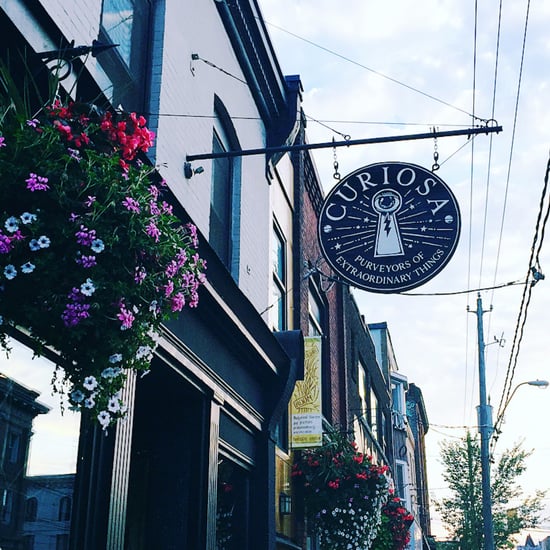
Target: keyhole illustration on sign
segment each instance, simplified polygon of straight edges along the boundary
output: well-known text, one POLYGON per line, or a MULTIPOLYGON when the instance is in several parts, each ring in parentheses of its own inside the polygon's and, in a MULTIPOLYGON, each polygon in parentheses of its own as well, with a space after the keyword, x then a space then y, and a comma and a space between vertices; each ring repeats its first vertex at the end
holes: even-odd
POLYGON ((324 257, 334 270, 349 283, 359 288, 373 292, 394 293, 412 289, 425 283, 441 271, 450 260, 456 248, 460 234, 460 213, 456 199, 447 184, 432 172, 417 165, 395 162, 375 163, 358 169, 341 180, 326 197, 319 220, 318 233, 324 257))

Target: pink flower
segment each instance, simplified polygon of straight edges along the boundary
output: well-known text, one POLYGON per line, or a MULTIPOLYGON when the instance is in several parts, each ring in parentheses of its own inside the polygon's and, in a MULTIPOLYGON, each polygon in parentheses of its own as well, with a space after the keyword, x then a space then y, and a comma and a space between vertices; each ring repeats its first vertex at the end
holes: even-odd
POLYGON ((117 314, 117 318, 121 321, 121 330, 126 330, 132 327, 135 317, 124 305, 121 305, 120 310, 121 311, 117 314))
POLYGON ((170 279, 174 277, 177 273, 179 265, 176 263, 173 259, 168 265, 165 270, 165 272, 166 276, 170 279))
POLYGON ((159 189, 154 185, 150 185, 149 190, 155 201, 158 199, 159 193, 159 189))
POLYGON ((146 277, 146 269, 140 266, 136 266, 135 271, 134 277, 134 281, 138 284, 142 283, 146 277))
POLYGON ((122 201, 122 205, 128 210, 137 213, 141 212, 140 211, 140 207, 138 201, 131 197, 127 197, 122 201))
POLYGON ((173 209, 172 205, 171 205, 165 201, 164 200, 161 204, 161 206, 162 212, 167 214, 172 215, 173 213, 173 209))
POLYGON ((159 215, 161 212, 160 208, 154 200, 150 200, 149 203, 149 209, 151 214, 157 216, 155 215, 159 215))
POLYGON ((164 287, 165 296, 168 297, 173 293, 174 289, 174 285, 173 281, 170 280, 164 287))
POLYGON ((171 310, 172 312, 181 311, 185 304, 185 298, 183 294, 181 293, 177 293, 172 297, 171 302, 171 310))
POLYGON ((31 192, 40 191, 44 191, 49 189, 49 186, 47 185, 48 179, 47 177, 38 176, 38 175, 34 173, 30 173, 29 178, 24 181, 27 183, 27 187, 31 192))
POLYGON ((161 234, 160 230, 158 228, 154 222, 155 221, 151 221, 146 227, 146 232, 147 234, 155 239, 155 242, 158 242, 161 234))
POLYGON ((0 148, 2 147, 6 147, 5 138, 2 136, 0 136, 0 148))

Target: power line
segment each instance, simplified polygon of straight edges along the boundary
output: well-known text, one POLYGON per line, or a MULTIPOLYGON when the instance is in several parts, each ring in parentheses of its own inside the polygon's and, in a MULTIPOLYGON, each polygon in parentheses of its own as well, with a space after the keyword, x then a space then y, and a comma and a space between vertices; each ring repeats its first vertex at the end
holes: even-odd
MULTIPOLYGON (((530 284, 526 284, 523 293, 514 336, 503 392, 499 404, 495 428, 497 428, 502 421, 502 417, 504 413, 504 407, 510 397, 515 369, 517 364, 521 342, 523 335, 527 316, 527 312, 530 302, 533 288, 538 279, 536 277, 530 284)), ((549 156, 544 179, 544 184, 540 204, 533 243, 531 250, 530 265, 533 266, 534 262, 539 263, 539 255, 544 237, 545 233, 545 228, 550 215, 550 200, 544 212, 544 203, 547 197, 550 171, 550 156, 549 156)), ((526 283, 531 275, 535 273, 532 266, 527 273, 526 283)))
POLYGON ((394 83, 426 97, 432 100, 470 116, 476 120, 485 122, 487 120, 476 116, 461 108, 430 94, 387 75, 369 67, 344 55, 303 37, 279 26, 264 19, 263 22, 276 29, 311 45, 332 55, 368 71, 394 83))

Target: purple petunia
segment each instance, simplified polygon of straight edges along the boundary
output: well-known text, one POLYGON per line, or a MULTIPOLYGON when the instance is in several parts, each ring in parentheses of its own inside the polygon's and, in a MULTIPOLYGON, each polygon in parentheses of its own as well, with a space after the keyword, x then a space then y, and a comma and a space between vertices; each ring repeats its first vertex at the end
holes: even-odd
POLYGON ((131 197, 127 197, 122 201, 122 205, 128 210, 132 212, 139 213, 141 209, 140 208, 138 201, 137 201, 131 197))
POLYGON ((39 176, 34 173, 30 173, 29 178, 24 181, 27 183, 27 187, 31 192, 40 191, 44 191, 49 189, 49 185, 47 185, 48 181, 48 177, 39 176))

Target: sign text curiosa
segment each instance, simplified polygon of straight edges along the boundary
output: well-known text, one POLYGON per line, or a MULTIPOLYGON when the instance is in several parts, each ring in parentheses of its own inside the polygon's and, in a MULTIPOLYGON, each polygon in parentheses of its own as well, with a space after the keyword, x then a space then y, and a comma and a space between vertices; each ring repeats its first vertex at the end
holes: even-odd
POLYGON ((365 166, 344 177, 331 191, 324 201, 319 218, 318 235, 323 255, 335 272, 352 285, 371 292, 394 293, 412 289, 426 283, 445 267, 454 253, 459 239, 461 222, 457 201, 445 182, 428 169, 410 163, 384 162, 365 166))

